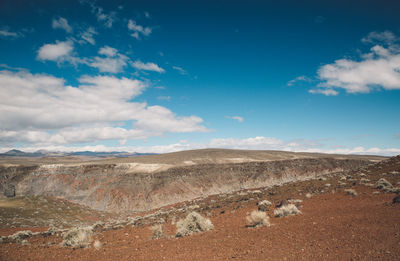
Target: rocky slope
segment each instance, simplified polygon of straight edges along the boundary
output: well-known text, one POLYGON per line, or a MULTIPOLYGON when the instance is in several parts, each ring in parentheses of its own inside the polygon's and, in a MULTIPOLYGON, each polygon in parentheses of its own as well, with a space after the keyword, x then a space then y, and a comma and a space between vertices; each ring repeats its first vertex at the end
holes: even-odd
POLYGON ((71 164, 43 164, 30 166, 12 165, 4 165, 0 167, 0 191, 7 196, 12 196, 14 187, 16 196, 52 196, 88 206, 97 210, 128 213, 153 209, 159 207, 213 194, 225 193, 243 189, 270 186, 297 180, 303 180, 323 174, 353 169, 368 164, 373 160, 378 160, 378 157, 330 156, 326 155, 282 152, 258 152, 215 150, 194 151, 142 157, 131 159, 118 159, 95 162, 87 162, 71 164))

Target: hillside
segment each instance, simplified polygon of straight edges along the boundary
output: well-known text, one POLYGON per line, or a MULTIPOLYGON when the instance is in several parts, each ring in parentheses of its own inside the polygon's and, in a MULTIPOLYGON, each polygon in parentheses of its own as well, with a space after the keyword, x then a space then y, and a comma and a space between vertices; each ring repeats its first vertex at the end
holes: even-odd
POLYGON ((308 179, 319 175, 354 169, 384 159, 376 156, 355 156, 299 153, 275 151, 248 151, 207 149, 207 150, 188 151, 158 155, 90 161, 70 163, 44 164, 38 163, 31 165, 6 165, 0 166, 0 192, 15 191, 16 196, 52 196, 88 206, 96 210, 112 212, 126 213, 149 210, 167 205, 210 195, 230 192, 264 186, 271 186, 292 181, 308 179))

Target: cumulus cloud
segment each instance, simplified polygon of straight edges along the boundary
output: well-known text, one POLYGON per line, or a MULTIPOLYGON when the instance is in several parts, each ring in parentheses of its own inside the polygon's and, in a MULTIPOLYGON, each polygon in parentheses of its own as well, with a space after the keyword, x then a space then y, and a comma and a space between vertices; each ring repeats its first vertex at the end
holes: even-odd
POLYGON ((149 62, 145 63, 139 60, 135 60, 137 61, 131 63, 131 65, 135 68, 139 70, 152 71, 158 72, 160 73, 164 73, 165 71, 165 70, 157 65, 157 64, 149 62))
POLYGON ((117 73, 122 72, 124 67, 126 66, 129 59, 127 56, 118 53, 117 49, 107 46, 103 46, 105 47, 100 48, 98 53, 104 57, 99 57, 99 56, 92 58, 94 59, 89 59, 87 64, 92 67, 96 68, 101 72, 117 73))
POLYGON ((240 116, 227 116, 224 118, 232 119, 238 121, 240 123, 242 123, 244 120, 244 118, 240 116))
POLYGON ((105 47, 100 48, 98 53, 102 55, 108 56, 109 57, 113 57, 117 55, 118 53, 117 49, 107 46, 103 46, 105 47))
POLYGON ((375 43, 379 42, 388 43, 392 43, 398 40, 398 37, 390 31, 385 31, 381 32, 370 32, 366 37, 362 38, 362 40, 361 41, 365 43, 375 43))
POLYGON ((72 32, 72 28, 68 23, 67 19, 63 18, 64 17, 60 17, 57 19, 53 19, 52 24, 52 28, 57 29, 62 29, 66 31, 67 33, 71 33, 72 32))
POLYGON ((62 42, 58 41, 54 44, 46 44, 41 47, 38 51, 37 57, 39 60, 43 60, 58 61, 62 60, 68 56, 70 55, 73 50, 73 43, 70 41, 66 41, 62 42))
MULTIPOLYGON (((130 60, 127 56, 121 54, 114 48, 107 46, 100 48, 98 52, 100 56, 97 56, 89 58, 81 58, 73 54, 72 52, 74 48, 72 41, 68 41, 62 42, 57 41, 56 44, 46 44, 41 47, 38 51, 37 59, 42 60, 48 60, 53 61, 59 63, 64 62, 68 62, 74 65, 82 64, 98 69, 100 72, 117 73, 123 72, 124 67, 126 66, 130 60)), ((162 67, 157 69, 162 70, 162 67)), ((156 68, 152 68, 155 70, 156 68)))
POLYGON ((309 91, 312 93, 321 93, 327 95, 336 95, 340 92, 336 90, 342 89, 349 93, 368 93, 375 89, 396 90, 400 90, 400 47, 394 43, 399 39, 390 32, 386 31, 382 33, 372 32, 363 41, 369 43, 374 43, 379 40, 383 45, 377 44, 370 48, 370 52, 362 55, 360 60, 344 59, 336 60, 334 63, 325 65, 319 68, 318 72, 318 76, 321 82, 316 89, 309 91))
POLYGON ((0 72, 0 143, 4 144, 22 142, 45 145, 64 144, 116 139, 116 140, 143 139, 153 136, 161 135, 166 132, 203 132, 208 130, 201 125, 202 119, 196 116, 179 116, 163 106, 150 106, 145 103, 133 102, 132 100, 143 92, 146 87, 145 83, 141 81, 124 77, 120 78, 109 76, 84 76, 78 79, 79 85, 74 87, 65 84, 65 80, 50 75, 38 74, 32 74, 26 71, 14 72, 5 70, 0 72))
POLYGON ((131 36, 139 40, 141 35, 145 36, 149 36, 151 34, 152 30, 150 27, 146 27, 139 25, 133 20, 130 19, 128 22, 128 26, 127 24, 129 30, 132 31, 131 36))

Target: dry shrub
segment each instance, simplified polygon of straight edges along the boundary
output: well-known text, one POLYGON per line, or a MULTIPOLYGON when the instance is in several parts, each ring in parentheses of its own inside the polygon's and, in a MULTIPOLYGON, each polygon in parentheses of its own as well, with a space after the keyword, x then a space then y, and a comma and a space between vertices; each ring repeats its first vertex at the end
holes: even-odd
POLYGON ((23 242, 21 241, 32 236, 32 231, 28 230, 24 231, 19 231, 10 236, 9 237, 10 240, 18 243, 19 243, 23 242))
POLYGON ((90 244, 91 240, 92 232, 93 234, 91 227, 85 227, 81 228, 77 227, 78 228, 73 228, 64 233, 63 234, 63 238, 62 245, 65 246, 70 246, 74 248, 82 248, 86 247, 90 244))
POLYGON ((261 211, 266 211, 270 205, 271 207, 272 205, 272 203, 271 202, 267 200, 264 200, 258 203, 258 210, 261 211))
POLYGON ((93 244, 93 246, 96 250, 100 250, 102 246, 101 242, 99 240, 95 240, 93 244))
POLYGON ((157 224, 150 227, 150 228, 152 231, 152 239, 158 239, 163 237, 163 228, 162 224, 157 224))
POLYGON ((393 186, 390 182, 383 178, 381 178, 377 181, 376 186, 379 189, 387 190, 391 188, 393 188, 393 186))
POLYGON ((197 232, 202 232, 210 230, 212 230, 214 227, 210 220, 201 216, 199 213, 195 212, 190 212, 192 213, 188 214, 186 218, 177 222, 177 230, 176 237, 180 237, 190 235, 197 232))
POLYGON ((360 180, 360 184, 367 184, 371 181, 370 180, 365 178, 361 178, 360 180))
POLYGON ((283 205, 280 207, 274 210, 274 213, 275 217, 282 217, 291 215, 295 215, 301 213, 299 209, 293 204, 286 204, 288 205, 283 205))
POLYGON ((269 218, 266 214, 265 212, 255 210, 251 212, 249 216, 246 217, 248 223, 248 227, 255 227, 266 226, 270 226, 269 218))
POLYGON ((358 195, 356 191, 353 189, 346 189, 345 191, 347 195, 356 196, 358 195))

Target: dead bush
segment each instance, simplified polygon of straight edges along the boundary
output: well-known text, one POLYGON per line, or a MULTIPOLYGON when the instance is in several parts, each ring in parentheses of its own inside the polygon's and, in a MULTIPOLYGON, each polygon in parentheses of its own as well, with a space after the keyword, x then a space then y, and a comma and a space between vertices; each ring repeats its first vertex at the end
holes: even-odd
POLYGON ((63 240, 61 244, 64 246, 70 246, 74 248, 84 248, 88 246, 90 244, 91 240, 92 232, 93 234, 91 227, 76 227, 78 228, 73 228, 63 233, 63 240))
POLYGON ((356 191, 353 189, 346 189, 345 191, 347 195, 356 196, 358 195, 356 191))
POLYGON ((377 181, 376 186, 379 189, 385 190, 385 191, 390 189, 393 188, 393 185, 388 181, 384 178, 381 178, 377 181))
POLYGON ((95 240, 93 244, 93 246, 96 250, 100 250, 102 246, 101 242, 99 240, 95 240))
POLYGON ((275 217, 282 217, 291 215, 295 215, 301 213, 299 209, 293 204, 286 204, 288 205, 283 205, 280 207, 274 210, 274 213, 275 217))
POLYGON ((177 230, 176 237, 180 237, 190 235, 197 232, 202 232, 210 230, 212 230, 214 226, 213 225, 209 219, 202 217, 199 213, 195 212, 192 212, 188 214, 186 218, 177 222, 177 230))
POLYGON ((270 226, 269 218, 266 214, 266 213, 262 211, 255 210, 251 212, 250 215, 246 217, 248 224, 248 225, 246 226, 251 227, 270 226))
POLYGON ((152 231, 152 239, 158 239, 163 237, 163 225, 161 224, 157 224, 150 227, 150 228, 152 231))
POLYGON ((272 206, 272 203, 271 202, 267 200, 264 200, 258 203, 258 210, 260 211, 264 211, 264 212, 268 210, 269 206, 272 206))

